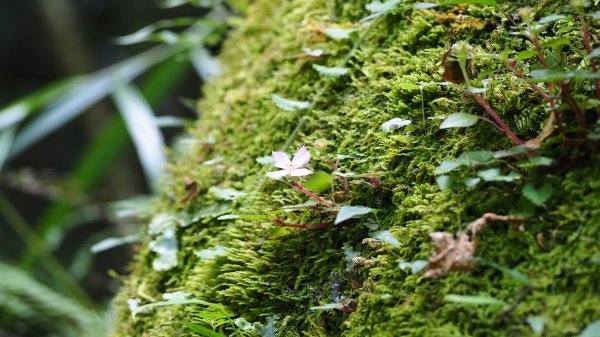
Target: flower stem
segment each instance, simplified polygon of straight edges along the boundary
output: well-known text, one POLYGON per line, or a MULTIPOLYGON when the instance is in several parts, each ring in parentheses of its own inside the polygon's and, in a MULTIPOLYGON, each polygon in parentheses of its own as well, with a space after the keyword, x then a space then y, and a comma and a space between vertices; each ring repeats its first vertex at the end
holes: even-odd
POLYGON ((299 191, 316 200, 316 201, 329 208, 333 208, 333 205, 332 205, 320 197, 306 189, 295 181, 292 180, 293 186, 293 188, 299 191))

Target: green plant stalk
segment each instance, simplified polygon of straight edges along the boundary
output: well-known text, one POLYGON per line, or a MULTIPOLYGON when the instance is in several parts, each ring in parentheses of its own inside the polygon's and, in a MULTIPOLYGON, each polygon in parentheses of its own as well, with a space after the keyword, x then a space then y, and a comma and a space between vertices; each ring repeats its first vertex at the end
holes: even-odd
POLYGON ((79 301, 83 305, 88 308, 93 310, 97 309, 95 302, 89 296, 77 283, 48 249, 42 240, 20 215, 4 194, 0 192, 0 212, 12 228, 26 244, 29 248, 34 247, 38 253, 39 257, 47 272, 61 285, 65 288, 65 291, 79 301))

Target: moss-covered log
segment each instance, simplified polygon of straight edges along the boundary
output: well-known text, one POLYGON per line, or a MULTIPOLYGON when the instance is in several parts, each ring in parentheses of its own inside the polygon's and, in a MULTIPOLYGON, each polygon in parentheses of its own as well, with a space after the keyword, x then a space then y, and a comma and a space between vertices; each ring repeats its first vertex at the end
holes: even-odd
MULTIPOLYGON (((440 164, 468 151, 497 151, 513 148, 513 141, 486 120, 467 128, 440 129, 441 119, 452 113, 463 112, 492 119, 473 96, 480 95, 522 141, 538 137, 549 117, 547 101, 497 58, 473 57, 473 85, 486 85, 486 94, 470 94, 464 84, 440 84, 445 70, 440 61, 454 42, 465 39, 473 46, 472 55, 499 54, 508 49, 518 52, 536 49, 526 37, 511 34, 522 19, 487 5, 459 5, 417 10, 406 3, 367 22, 367 1, 259 0, 249 6, 247 17, 230 21, 233 28, 220 57, 225 73, 204 87, 204 99, 199 103, 200 119, 191 131, 187 144, 173 158, 160 201, 156 203, 154 223, 115 302, 118 318, 115 336, 191 336, 197 334, 180 322, 190 322, 231 336, 269 336, 271 325, 281 336, 535 336, 531 322, 545 321, 544 336, 575 336, 589 323, 600 318, 600 166, 595 156, 593 104, 582 104, 589 132, 584 134, 563 90, 538 80, 537 87, 558 97, 562 130, 543 141, 541 147, 503 158, 500 153, 478 152, 484 159, 459 163, 447 177, 441 177, 440 164), (333 225, 334 213, 313 205, 284 213, 281 208, 306 202, 310 198, 282 182, 266 178, 265 172, 277 170, 266 160, 273 150, 293 153, 305 144, 313 157, 308 167, 332 176, 332 188, 318 194, 338 207, 349 205, 375 208, 378 212, 333 225), (452 271, 437 278, 426 278, 417 263, 400 266, 400 262, 425 261, 435 253, 429 232, 457 233, 472 221, 489 212, 526 217, 521 223, 490 222, 479 234, 473 269, 452 271), (178 291, 191 293, 187 297, 205 300, 223 307, 193 304, 156 307, 133 318, 126 300, 137 299, 140 305, 161 300, 163 294, 178 291), (169 227, 175 231, 178 248, 176 266, 160 265, 154 248, 169 227), (273 103, 272 94, 310 104, 288 111, 273 103), (325 76, 314 69, 315 64, 349 69, 345 76, 325 76), (412 123, 386 132, 380 126, 395 117, 412 123), (389 231, 398 242, 394 245, 371 238, 378 231, 389 231), (324 229, 282 228, 282 222, 307 225, 326 224, 324 229), (488 304, 473 305, 447 295, 469 295, 488 304), (302 48, 323 49, 321 57, 308 56, 302 48), (331 304, 338 309, 314 310, 309 308, 331 304), (205 249, 224 246, 225 254, 205 249), (531 162, 531 156, 552 158, 531 162), (232 316, 218 320, 225 310, 232 316), (257 216, 232 216, 216 219, 224 214, 257 216), (229 189, 246 192, 235 196, 229 189)), ((549 62, 556 67, 558 56, 572 68, 590 69, 577 20, 552 20, 539 35, 549 62)), ((533 6, 534 19, 557 13, 576 15, 565 1, 518 1, 504 6, 511 13, 526 5, 533 6)), ((574 79, 569 84, 576 100, 583 102, 594 96, 592 79, 574 79)), ((516 65, 525 75, 544 66, 533 53, 525 52, 516 65)), ((594 36, 598 20, 590 17, 594 36)))

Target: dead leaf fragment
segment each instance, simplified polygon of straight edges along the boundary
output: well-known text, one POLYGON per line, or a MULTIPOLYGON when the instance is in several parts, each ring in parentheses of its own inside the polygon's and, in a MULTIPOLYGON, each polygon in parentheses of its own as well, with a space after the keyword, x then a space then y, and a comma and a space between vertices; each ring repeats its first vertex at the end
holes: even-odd
POLYGON ((487 213, 469 224, 464 232, 460 233, 457 239, 453 234, 445 232, 433 232, 429 234, 436 248, 436 254, 429 258, 427 269, 424 275, 425 277, 434 278, 444 275, 449 271, 458 270, 468 270, 473 268, 474 264, 473 258, 477 245, 477 240, 476 235, 491 221, 512 222, 510 223, 524 221, 524 219, 506 215, 499 215, 492 213, 487 213))
POLYGON ((199 192, 198 186, 196 182, 190 178, 186 176, 184 178, 184 186, 186 193, 180 200, 179 202, 181 203, 185 203, 187 202, 196 196, 199 192))

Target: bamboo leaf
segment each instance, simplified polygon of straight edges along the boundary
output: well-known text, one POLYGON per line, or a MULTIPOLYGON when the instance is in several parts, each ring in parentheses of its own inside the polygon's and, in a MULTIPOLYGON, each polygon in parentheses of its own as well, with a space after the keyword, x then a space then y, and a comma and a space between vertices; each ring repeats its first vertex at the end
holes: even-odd
POLYGON ((136 88, 130 85, 122 85, 116 89, 113 95, 114 100, 120 112, 124 119, 134 144, 148 182, 152 185, 161 176, 167 158, 163 152, 164 142, 162 135, 156 123, 153 111, 141 94, 136 88))

